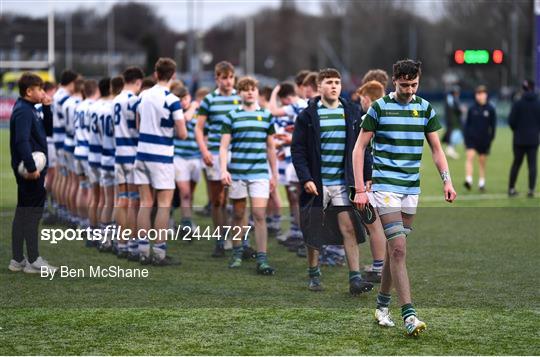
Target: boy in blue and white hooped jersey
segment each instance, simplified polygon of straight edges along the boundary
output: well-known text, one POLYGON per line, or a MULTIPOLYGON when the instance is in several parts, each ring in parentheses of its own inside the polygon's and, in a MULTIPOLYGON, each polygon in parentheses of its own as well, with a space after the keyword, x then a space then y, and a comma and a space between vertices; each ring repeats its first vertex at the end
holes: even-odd
POLYGON ((75 127, 75 132, 76 144, 74 152, 75 164, 75 173, 78 177, 79 181, 79 188, 77 192, 76 203, 77 208, 82 221, 80 226, 85 229, 91 225, 88 216, 88 209, 90 190, 91 186, 88 179, 89 171, 88 159, 90 130, 90 107, 99 97, 98 86, 96 80, 85 80, 83 87, 84 100, 80 102, 76 109, 77 124, 75 127))
POLYGON ((136 228, 136 218, 139 196, 134 180, 134 165, 137 152, 138 133, 136 125, 136 110, 139 103, 138 95, 140 91, 144 74, 140 67, 129 67, 123 72, 124 88, 113 100, 113 114, 115 143, 116 147, 114 168, 116 189, 115 212, 116 224, 123 229, 130 229, 133 234, 129 242, 118 241, 118 257, 133 260, 138 260, 137 249, 138 245, 135 234, 136 228))
POLYGON ((52 110, 53 114, 53 140, 56 152, 56 163, 57 167, 52 190, 54 198, 58 206, 57 214, 61 220, 67 218, 66 202, 67 196, 65 188, 67 184, 67 171, 65 167, 64 143, 65 135, 65 123, 62 106, 69 97, 73 91, 74 83, 78 76, 78 74, 70 70, 66 70, 61 73, 60 86, 53 96, 52 110))
MULTIPOLYGON (((221 132, 220 155, 220 168, 223 184, 230 187, 229 196, 233 204, 233 228, 239 230, 244 223, 246 200, 249 196, 251 203, 251 213, 254 221, 257 253, 257 274, 274 275, 275 269, 268 264, 267 255, 267 243, 266 210, 270 191, 276 188, 277 172, 275 151, 273 135, 275 131, 272 122, 272 117, 269 111, 260 109, 258 105, 258 94, 257 81, 250 77, 244 77, 238 81, 238 90, 242 100, 242 106, 228 114, 223 121, 221 132), (231 159, 229 165, 227 158, 230 145, 231 159)), ((237 268, 241 267, 243 248, 241 241, 233 239, 233 253, 229 268, 237 268)))
POLYGON ((291 245, 299 247, 303 245, 302 236, 299 225, 298 185, 298 181, 291 158, 290 144, 292 139, 292 129, 297 116, 307 107, 307 102, 303 99, 297 96, 295 87, 292 83, 284 82, 274 88, 270 99, 269 106, 272 115, 279 118, 282 117, 288 118, 288 121, 278 121, 284 129, 275 136, 283 142, 282 148, 286 163, 285 172, 286 190, 292 217, 290 231, 277 239, 283 241, 287 246, 291 245), (281 104, 281 106, 277 103, 278 97, 281 104))
MULTIPOLYGON (((207 95, 202 102, 199 108, 195 135, 205 167, 209 190, 212 212, 212 218, 214 229, 220 229, 227 222, 225 206, 226 206, 226 195, 225 188, 221 181, 219 154, 222 122, 228 112, 239 107, 240 103, 240 98, 234 89, 234 80, 235 76, 234 67, 229 62, 223 61, 216 64, 215 69, 215 79, 218 88, 213 92, 207 95), (204 133, 206 123, 208 126, 208 143, 205 142, 204 133)), ((212 257, 225 257, 223 240, 218 238, 212 257)))
POLYGON ((155 64, 155 74, 157 78, 157 85, 141 93, 141 101, 138 109, 140 114, 139 135, 135 165, 135 183, 138 187, 140 198, 140 207, 137 218, 137 229, 140 234, 139 245, 139 260, 142 265, 151 264, 159 266, 177 264, 179 263, 166 254, 167 244, 163 235, 158 236, 153 246, 151 258, 149 239, 143 234, 153 227, 158 232, 163 232, 168 228, 169 214, 175 185, 174 178, 174 166, 173 162, 174 152, 173 138, 175 129, 178 136, 182 139, 187 138, 187 131, 179 99, 169 91, 170 82, 175 78, 176 70, 176 63, 171 58, 160 58, 155 64), (154 224, 151 221, 151 213, 154 201, 158 201, 154 224))
MULTIPOLYGON (((200 179, 201 173, 201 156, 199 148, 196 142, 194 130, 197 122, 197 110, 199 106, 199 102, 193 101, 189 91, 182 84, 175 87, 171 87, 171 92, 177 96, 180 100, 186 122, 187 134, 187 138, 183 140, 175 137, 174 140, 174 155, 175 177, 176 185, 180 193, 180 199, 182 218, 180 224, 183 227, 195 227, 192 220, 193 200, 193 196, 196 186, 200 179)), ((188 234, 188 231, 183 232, 188 234)))
POLYGON ((420 189, 420 170, 424 139, 426 139, 432 151, 433 160, 439 171, 443 182, 444 199, 448 202, 454 202, 456 195, 449 173, 448 164, 437 132, 441 127, 437 116, 430 103, 416 95, 421 74, 421 63, 410 60, 401 60, 394 64, 392 80, 395 86, 395 91, 374 102, 369 109, 361 125, 362 129, 356 143, 353 155, 353 163, 356 194, 353 202, 362 210, 369 201, 364 184, 363 166, 364 162, 364 151, 373 138, 373 194, 387 241, 386 257, 383 268, 381 285, 377 298, 375 317, 381 325, 393 326, 388 312, 391 288, 393 284, 397 292, 405 328, 408 335, 416 336, 426 328, 426 324, 417 318, 417 314, 412 302, 409 280, 406 265, 406 243, 416 211, 420 189))
MULTIPOLYGON (((113 216, 114 200, 114 188, 115 178, 114 173, 115 151, 114 123, 113 120, 113 95, 111 86, 111 82, 109 79, 109 86, 103 88, 101 101, 101 105, 98 111, 99 115, 98 120, 98 129, 101 135, 101 141, 102 147, 100 164, 100 180, 99 184, 102 192, 99 205, 101 212, 99 219, 102 230, 106 227, 114 224, 113 216), (104 89, 108 89, 107 93, 104 89)), ((101 251, 110 251, 113 247, 109 236, 105 236, 98 249, 101 251)))
POLYGON ((67 186, 63 189, 67 192, 66 201, 68 209, 68 219, 71 224, 76 225, 80 224, 76 204, 76 199, 79 183, 78 176, 74 173, 75 165, 74 157, 75 143, 75 129, 77 122, 76 108, 82 100, 82 92, 84 80, 79 77, 74 83, 74 88, 72 94, 64 103, 62 107, 65 127, 64 151, 66 168, 68 172, 67 181, 67 186))
POLYGON ((88 161, 88 178, 90 185, 90 193, 88 206, 89 210, 88 214, 90 222, 91 229, 98 229, 101 215, 101 207, 98 207, 101 199, 102 203, 105 199, 100 197, 104 194, 100 188, 101 166, 102 140, 99 119, 101 114, 102 100, 101 96, 107 96, 110 89, 110 78, 103 78, 98 82, 99 96, 93 103, 90 103, 88 108, 89 124, 88 140, 89 144, 88 161))

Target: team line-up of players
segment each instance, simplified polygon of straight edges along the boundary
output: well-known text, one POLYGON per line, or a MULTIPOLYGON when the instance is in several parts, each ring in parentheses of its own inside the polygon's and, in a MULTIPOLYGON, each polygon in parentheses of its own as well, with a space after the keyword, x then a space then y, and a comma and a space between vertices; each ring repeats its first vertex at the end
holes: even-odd
MULTIPOLYGON (((238 269, 247 258, 256 258, 256 273, 273 276, 276 270, 269 264, 267 252, 268 233, 280 230, 280 201, 276 184, 284 183, 291 212, 290 232, 277 238, 291 250, 308 259, 309 290, 321 291, 320 250, 314 237, 320 236, 325 214, 319 215, 315 207, 336 207, 337 234, 342 236, 349 269, 349 291, 354 295, 372 290, 374 282, 381 282, 375 316, 380 325, 393 326, 388 309, 391 287, 395 283, 407 333, 414 336, 425 328, 412 305, 405 263, 405 239, 410 232, 418 201, 420 177, 419 172, 423 141, 427 138, 444 185, 444 199, 451 202, 457 197, 451 182, 446 159, 436 132, 441 126, 430 103, 415 95, 420 77, 420 62, 402 60, 394 64, 392 79, 396 91, 385 96, 389 76, 382 70, 369 71, 355 94, 361 105, 341 98, 341 75, 336 69, 323 69, 318 72, 301 71, 295 78, 296 84, 285 82, 273 88, 259 88, 257 80, 248 76, 237 79, 233 65, 224 61, 215 65, 216 90, 198 89, 194 100, 181 82, 175 80, 176 64, 171 58, 161 58, 156 62, 154 79, 145 79, 141 68, 130 67, 114 79, 84 80, 72 71, 65 71, 53 99, 53 135, 49 149, 49 164, 56 170, 46 181, 56 215, 84 228, 103 229, 113 223, 132 232, 129 240, 115 240, 105 234, 98 247, 102 251, 114 250, 119 258, 157 266, 179 264, 178 260, 168 255, 165 236, 150 243, 149 237, 133 233, 168 228, 175 187, 180 192, 181 227, 193 227, 193 193, 203 171, 205 176, 213 226, 223 238, 223 226, 254 228, 256 251, 249 247, 249 239, 233 240, 229 268, 238 269), (373 262, 361 276, 355 225, 351 214, 351 200, 359 210, 369 233, 373 262), (303 224, 301 234, 299 205, 308 213, 310 225, 303 224), (248 197, 250 201, 250 225, 246 213, 248 197), (227 197, 233 208, 227 211, 227 197), (365 218, 370 211, 374 219, 365 218)), ((225 257, 225 239, 217 239, 212 257, 225 257)), ((335 252, 343 257, 343 248, 337 247, 335 252)))

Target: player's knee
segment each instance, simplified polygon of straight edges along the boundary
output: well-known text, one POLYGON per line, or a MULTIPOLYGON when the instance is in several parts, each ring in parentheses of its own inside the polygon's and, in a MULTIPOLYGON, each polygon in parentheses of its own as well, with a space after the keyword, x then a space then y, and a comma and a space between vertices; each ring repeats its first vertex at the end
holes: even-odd
POLYGON ((141 199, 140 202, 140 207, 141 209, 145 208, 146 209, 150 209, 154 206, 153 201, 154 200, 146 199, 141 199))
POLYGON ((233 212, 233 219, 238 222, 239 221, 243 220, 243 219, 245 215, 245 210, 243 209, 235 209, 233 212))
POLYGON ((218 196, 219 197, 216 197, 212 198, 211 202, 211 206, 214 208, 219 208, 223 207, 224 203, 222 198, 218 196))
POLYGON ((405 259, 406 255, 406 250, 405 245, 398 245, 391 247, 390 256, 391 256, 393 260, 401 260, 405 259))
POLYGON ((265 221, 266 217, 265 216, 265 210, 263 209, 253 209, 252 211, 252 215, 253 219, 256 223, 260 223, 265 221))
POLYGON ((356 233, 353 225, 352 222, 348 221, 344 221, 346 222, 340 222, 340 230, 342 234, 343 234, 345 238, 349 237, 353 237, 356 239, 355 237, 356 233))
POLYGON ((192 197, 191 198, 191 193, 189 192, 184 192, 179 196, 181 197, 181 201, 186 202, 190 202, 192 197))

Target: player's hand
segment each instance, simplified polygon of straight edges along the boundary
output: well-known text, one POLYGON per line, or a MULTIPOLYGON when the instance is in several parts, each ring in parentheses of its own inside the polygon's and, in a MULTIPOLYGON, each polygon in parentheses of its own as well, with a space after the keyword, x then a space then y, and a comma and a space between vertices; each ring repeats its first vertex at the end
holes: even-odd
POLYGON ((40 176, 40 172, 37 170, 33 171, 35 172, 28 173, 22 177, 25 179, 28 180, 35 180, 39 179, 40 176))
POLYGON ((283 145, 290 145, 292 142, 292 135, 288 133, 285 133, 281 139, 283 143, 283 145))
POLYGON ((195 110, 199 108, 200 104, 198 101, 192 101, 190 105, 189 109, 193 109, 195 110))
POLYGON ((50 106, 52 103, 52 97, 46 94, 44 94, 42 98, 42 104, 46 106, 50 106))
POLYGON ((452 203, 456 198, 457 194, 451 182, 452 181, 447 181, 444 185, 444 196, 446 201, 452 203))
POLYGON ((203 162, 204 162, 206 166, 211 167, 213 166, 213 155, 208 151, 206 151, 206 152, 202 154, 203 162))
POLYGON ((366 190, 367 192, 371 192, 372 180, 368 180, 367 182, 366 180, 366 190))
POLYGON ((227 171, 223 171, 221 175, 221 178, 222 184, 226 186, 230 186, 232 183, 232 178, 229 172, 227 171))
POLYGON ((353 202, 355 205, 359 210, 364 210, 366 206, 369 202, 369 199, 366 192, 359 192, 361 193, 356 193, 354 198, 353 202))
POLYGON ((317 188, 314 182, 312 181, 308 181, 304 184, 304 188, 307 193, 313 195, 318 196, 318 193, 317 188))
POLYGON ((270 192, 273 192, 276 188, 277 181, 277 177, 273 175, 272 175, 269 182, 270 184, 270 192))
POLYGON ((286 125, 285 130, 286 132, 291 133, 294 131, 294 124, 292 124, 287 126, 286 125))

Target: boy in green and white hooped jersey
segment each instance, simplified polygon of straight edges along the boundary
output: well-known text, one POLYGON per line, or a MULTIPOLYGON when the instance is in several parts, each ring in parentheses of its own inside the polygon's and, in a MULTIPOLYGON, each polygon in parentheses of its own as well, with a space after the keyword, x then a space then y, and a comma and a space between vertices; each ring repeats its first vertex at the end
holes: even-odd
MULTIPOLYGON (((242 100, 242 106, 238 109, 232 111, 224 118, 221 131, 221 139, 219 157, 221 176, 223 185, 230 186, 229 196, 233 204, 233 232, 238 230, 245 225, 246 198, 249 197, 251 202, 251 212, 254 222, 257 253, 257 273, 265 275, 273 275, 275 271, 268 263, 267 256, 267 239, 266 210, 270 192, 276 187, 277 177, 276 155, 273 136, 275 132, 271 113, 258 107, 258 94, 257 81, 250 77, 244 77, 238 81, 238 90, 242 100), (227 158, 230 146, 231 158, 229 165, 227 158)), ((237 268, 241 267, 243 249, 241 240, 233 240, 233 253, 229 268, 237 268)))
MULTIPOLYGON (((238 108, 240 104, 240 98, 234 89, 235 74, 233 65, 225 61, 221 61, 215 65, 215 78, 217 89, 206 96, 200 106, 197 115, 197 123, 195 129, 195 137, 200 150, 203 162, 205 166, 211 203, 212 218, 214 229, 220 228, 227 223, 226 210, 226 193, 225 188, 221 181, 220 165, 219 160, 219 150, 221 134, 221 128, 222 122, 226 114, 233 110, 238 108), (208 140, 206 143, 204 131, 206 122, 208 125, 208 140)), ((217 239, 215 249, 211 256, 218 258, 225 256, 224 243, 223 239, 217 239)))
POLYGON ((396 289, 407 334, 415 336, 426 328, 426 324, 418 319, 411 299, 410 286, 406 266, 406 237, 410 232, 420 193, 420 178, 419 171, 424 140, 426 138, 431 149, 434 162, 440 173, 444 186, 444 197, 447 202, 454 202, 456 195, 450 177, 447 161, 441 146, 437 131, 441 126, 435 113, 429 102, 415 95, 417 90, 421 73, 421 63, 410 60, 401 60, 393 65, 393 80, 395 91, 374 102, 365 116, 360 133, 353 152, 353 162, 356 192, 354 201, 359 209, 364 209, 368 201, 363 177, 364 151, 373 137, 373 180, 372 189, 387 241, 387 246, 380 290, 378 295, 375 317, 381 326, 394 326, 388 312, 392 281, 396 289))

